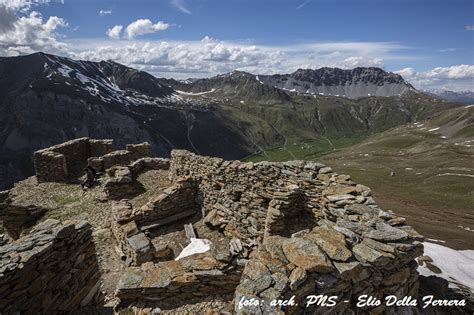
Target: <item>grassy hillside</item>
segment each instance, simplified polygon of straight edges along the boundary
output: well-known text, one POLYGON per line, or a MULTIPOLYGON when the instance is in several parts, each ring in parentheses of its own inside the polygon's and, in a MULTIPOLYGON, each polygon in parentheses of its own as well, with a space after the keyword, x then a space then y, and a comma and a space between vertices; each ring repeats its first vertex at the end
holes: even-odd
POLYGON ((295 159, 319 160, 333 167, 337 172, 351 175, 354 180, 372 188, 377 201, 383 208, 392 210, 406 217, 411 225, 428 238, 445 241, 451 247, 462 249, 473 249, 472 239, 474 231, 474 107, 462 106, 436 113, 424 121, 406 124, 386 131, 369 136, 357 135, 353 137, 317 137, 311 140, 297 141, 291 138, 285 145, 268 149, 246 158, 247 161, 259 161, 263 160, 280 161, 295 159), (395 176, 390 176, 391 171, 395 171, 395 176))
POLYGON ((359 144, 320 158, 324 163, 331 165, 337 172, 349 174, 357 181, 374 189, 376 201, 384 208, 390 209, 406 217, 415 228, 426 237, 446 241, 449 246, 461 249, 474 249, 472 239, 474 235, 474 130, 473 126, 474 108, 463 107, 446 111, 436 115, 431 119, 423 123, 405 125, 374 136, 359 144), (390 176, 391 171, 395 171, 395 176, 390 176))

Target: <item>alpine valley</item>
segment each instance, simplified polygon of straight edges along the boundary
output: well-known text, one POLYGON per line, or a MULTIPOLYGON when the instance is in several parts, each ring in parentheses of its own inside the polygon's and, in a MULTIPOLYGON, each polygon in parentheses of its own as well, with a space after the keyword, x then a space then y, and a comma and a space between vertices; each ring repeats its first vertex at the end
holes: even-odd
POLYGON ((461 105, 437 99, 417 91, 399 75, 376 68, 356 68, 348 71, 335 68, 300 69, 293 73, 281 75, 258 75, 237 71, 203 79, 181 81, 157 78, 151 75, 111 61, 92 62, 73 60, 41 52, 25 56, 0 58, 0 189, 6 189, 15 182, 33 174, 32 153, 36 150, 79 137, 112 138, 118 144, 148 141, 156 155, 168 156, 172 148, 187 149, 203 155, 219 156, 228 159, 238 159, 262 156, 272 160, 284 159, 287 154, 291 158, 313 159, 340 148, 349 146, 375 134, 397 126, 426 119, 441 111, 461 105), (279 147, 279 152, 269 152, 279 147))
POLYGON ((474 165, 473 160, 474 118, 472 106, 439 98, 417 90, 399 75, 376 68, 357 68, 346 70, 336 68, 300 69, 291 74, 259 75, 238 71, 201 79, 178 80, 159 78, 111 61, 92 62, 76 60, 42 53, 0 59, 0 190, 10 188, 13 183, 34 174, 32 155, 34 151, 80 137, 112 139, 118 148, 130 143, 150 142, 153 155, 168 157, 172 149, 186 149, 202 155, 250 161, 322 160, 337 171, 351 175, 358 181, 373 187, 376 200, 386 207, 409 217, 409 222, 424 234, 435 239, 439 237, 458 249, 469 248, 470 225, 474 220, 469 210, 474 202, 474 165), (441 231, 432 224, 433 220, 446 223, 441 231), (423 219, 425 213, 434 216, 429 222, 423 219), (457 213, 463 216, 450 216, 445 213, 457 213))

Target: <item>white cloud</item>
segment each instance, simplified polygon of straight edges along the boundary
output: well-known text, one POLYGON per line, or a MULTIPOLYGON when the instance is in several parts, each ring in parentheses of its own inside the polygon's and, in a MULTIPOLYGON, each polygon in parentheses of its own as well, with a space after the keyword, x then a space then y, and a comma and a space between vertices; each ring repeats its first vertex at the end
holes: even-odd
POLYGON ((126 27, 125 32, 125 38, 132 39, 138 36, 142 35, 156 32, 166 30, 170 25, 161 21, 154 24, 148 19, 140 19, 131 23, 126 27))
POLYGON ((122 31, 123 27, 122 25, 115 25, 115 26, 107 30, 106 33, 107 36, 112 39, 119 39, 122 31))
POLYGON ((360 56, 358 57, 350 57, 343 60, 340 67, 345 68, 365 67, 369 66, 376 67, 383 67, 384 62, 382 58, 368 58, 360 56))
POLYGON ((48 1, 27 1, 15 0, 13 1, 6 1, 7 5, 0 5, 0 55, 10 56, 40 51, 47 51, 55 53, 64 53, 66 49, 66 44, 57 40, 56 30, 61 27, 67 27, 67 22, 63 19, 56 16, 51 16, 45 21, 40 13, 33 11, 28 13, 28 11, 33 4, 44 3, 48 1))
POLYGON ((191 14, 192 12, 189 10, 187 5, 185 1, 183 0, 171 0, 171 4, 180 11, 187 14, 191 14))
POLYGON ((459 48, 445 48, 443 49, 439 49, 438 51, 443 53, 452 52, 460 50, 459 48))
POLYGON ((416 87, 422 89, 442 89, 458 91, 467 90, 474 90, 474 65, 468 65, 463 64, 447 67, 437 67, 427 71, 418 72, 411 68, 406 68, 396 72, 402 76, 416 87))
POLYGON ((194 77, 206 77, 234 70, 239 70, 262 74, 285 73, 292 72, 299 68, 318 68, 324 66, 332 67, 349 68, 360 66, 371 66, 384 67, 384 59, 394 59, 393 52, 402 47, 392 43, 360 42, 358 46, 356 42, 309 43, 300 45, 274 46, 257 45, 246 42, 229 42, 206 37, 199 41, 156 41, 122 40, 113 42, 107 41, 73 41, 70 46, 75 50, 71 52, 71 57, 92 60, 111 59, 138 69, 146 71, 158 76, 181 78, 194 77))
POLYGON ((474 25, 465 25, 465 30, 470 31, 474 31, 474 25))
POLYGON ((102 10, 102 8, 99 12, 100 17, 101 16, 110 15, 112 14, 112 10, 102 10))
POLYGON ((461 64, 463 65, 459 65, 448 67, 437 67, 431 70, 423 73, 427 77, 434 78, 451 79, 455 79, 474 78, 474 65, 467 65, 461 64))
POLYGON ((408 67, 394 72, 400 75, 405 79, 413 77, 416 73, 415 69, 410 67, 408 67))
POLYGON ((27 10, 31 9, 32 6, 41 4, 45 4, 51 2, 51 0, 0 0, 0 6, 3 6, 9 10, 16 11, 23 10, 27 10))
POLYGON ((304 1, 296 7, 296 10, 300 10, 301 9, 311 2, 313 0, 306 0, 304 1))

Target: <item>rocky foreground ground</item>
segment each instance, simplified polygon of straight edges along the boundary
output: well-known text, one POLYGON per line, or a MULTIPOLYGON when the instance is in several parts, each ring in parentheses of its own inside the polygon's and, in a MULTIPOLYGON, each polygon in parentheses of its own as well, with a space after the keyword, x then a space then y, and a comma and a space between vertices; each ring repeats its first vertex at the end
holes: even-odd
MULTIPOLYGON (((454 292, 448 288, 448 281, 432 277, 419 277, 417 270, 420 263, 434 271, 438 268, 423 252, 423 237, 394 213, 380 209, 371 196, 371 189, 352 181, 349 176, 334 173, 331 168, 319 163, 299 161, 279 163, 246 163, 199 156, 186 151, 173 151, 171 160, 136 156, 122 151, 88 159, 99 167, 113 156, 121 162, 106 168, 94 187, 84 192, 77 183, 39 181, 35 176, 18 183, 0 199, 5 232, 0 245, 0 291, 5 297, 0 304, 8 312, 22 309, 27 313, 34 309, 52 313, 79 310, 83 313, 116 312, 124 314, 187 313, 289 314, 314 313, 419 313, 421 309, 414 307, 356 306, 358 297, 365 294, 380 298, 387 295, 420 297, 429 293, 441 298, 460 299, 473 297, 468 287, 454 292), (329 308, 319 305, 305 306, 304 300, 315 293, 338 297, 335 305, 329 308), (276 307, 270 302, 279 299, 289 299, 293 296, 298 305, 276 307), (132 160, 124 163, 125 155, 132 160), (244 303, 253 300, 258 304, 244 303), (71 294, 59 294, 65 290, 71 294)), ((472 312, 472 305, 429 308, 434 314, 472 312)))

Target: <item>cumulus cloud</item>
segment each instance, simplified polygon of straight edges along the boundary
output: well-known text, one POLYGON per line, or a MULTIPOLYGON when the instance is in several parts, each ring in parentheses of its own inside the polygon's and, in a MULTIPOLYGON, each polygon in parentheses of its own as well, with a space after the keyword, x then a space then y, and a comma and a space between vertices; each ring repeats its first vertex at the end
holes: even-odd
POLYGON ((379 67, 383 67, 384 62, 382 58, 368 58, 360 56, 356 57, 350 57, 343 60, 340 67, 345 68, 351 68, 368 66, 379 67))
POLYGON ((171 4, 180 11, 187 14, 191 14, 192 12, 189 10, 187 5, 185 1, 183 0, 171 0, 171 4))
POLYGON ((112 10, 102 10, 102 8, 99 12, 99 15, 102 16, 110 15, 112 14, 112 10))
POLYGON ((87 43, 73 45, 79 50, 73 54, 77 58, 93 60, 112 59, 124 64, 162 76, 165 73, 175 77, 206 76, 238 69, 249 71, 255 71, 265 69, 278 68, 278 63, 285 62, 284 53, 277 51, 269 51, 256 46, 233 44, 211 39, 207 37, 200 41, 180 42, 131 42, 127 41, 109 42, 102 45, 91 45, 87 43))
POLYGON ((75 58, 94 60, 112 59, 135 68, 149 72, 157 76, 162 76, 179 78, 196 77, 206 77, 234 70, 239 70, 262 74, 287 73, 292 72, 300 68, 317 68, 325 66, 331 67, 350 68, 361 66, 372 66, 383 67, 385 58, 391 58, 389 50, 397 46, 390 43, 372 43, 364 42, 359 45, 352 43, 312 43, 299 45, 275 46, 256 45, 246 42, 231 42, 205 37, 199 41, 152 41, 148 42, 135 40, 103 41, 85 41, 70 43, 74 50, 71 56, 75 58))
POLYGON ((107 36, 112 39, 119 39, 122 31, 123 27, 122 25, 115 25, 115 26, 107 30, 106 33, 107 36))
POLYGON ((474 25, 465 25, 465 30, 470 31, 474 31, 474 25))
POLYGON ((125 39, 132 39, 138 36, 146 34, 153 33, 167 29, 170 25, 161 21, 154 24, 148 19, 140 19, 131 23, 126 27, 125 31, 125 39))
POLYGON ((406 79, 409 78, 413 77, 416 73, 415 69, 410 67, 394 72, 400 75, 406 79))
POLYGON ((35 1, 13 0, 11 1, 3 1, 0 5, 0 55, 10 56, 46 50, 55 53, 65 52, 66 44, 58 41, 56 32, 57 28, 69 26, 64 19, 53 15, 44 21, 41 14, 35 11, 29 12, 30 8, 35 4, 45 3, 49 1, 35 1))
MULTIPOLYGON (((31 9, 32 6, 41 4, 45 4, 51 2, 51 0, 0 0, 0 6, 3 6, 9 10, 16 11, 22 10, 25 11, 31 9)), ((57 1, 60 2, 62 1, 57 1)))
POLYGON ((462 64, 448 67, 436 67, 430 70, 419 72, 412 68, 406 68, 396 72, 406 79, 416 87, 422 89, 442 89, 458 91, 465 90, 474 90, 474 65, 468 65, 462 64))
POLYGON ((437 67, 431 70, 423 73, 428 77, 435 78, 451 79, 455 79, 474 78, 474 65, 467 65, 461 64, 463 65, 459 65, 448 67, 437 67))

